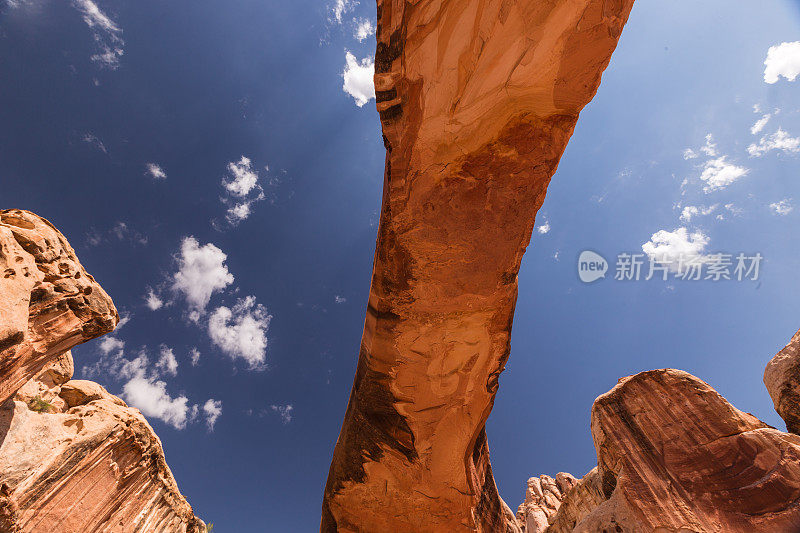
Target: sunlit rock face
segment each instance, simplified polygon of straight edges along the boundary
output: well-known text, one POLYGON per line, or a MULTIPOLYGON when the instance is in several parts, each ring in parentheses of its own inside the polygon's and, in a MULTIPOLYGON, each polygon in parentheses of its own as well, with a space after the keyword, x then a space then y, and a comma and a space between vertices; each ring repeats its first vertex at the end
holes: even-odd
POLYGON ((609 392, 599 397, 593 406, 591 427, 599 465, 563 497, 557 512, 548 516, 547 533, 595 533, 600 531, 634 533, 688 532, 708 533, 787 532, 800 531, 800 437, 771 428, 754 417, 735 408, 708 385, 690 374, 676 370, 654 370, 623 379, 609 392))
POLYGON ((182 496, 165 461, 161 443, 141 413, 93 382, 73 379, 74 362, 68 348, 112 331, 120 319, 110 298, 80 264, 66 238, 47 221, 31 213, 18 210, 0 211, 0 264, 4 272, 0 289, 0 533, 174 532, 200 533, 206 529, 182 496))
POLYGON ((78 533, 89 532, 177 532, 199 533, 205 531, 205 525, 193 515, 192 509, 180 493, 165 460, 160 441, 139 411, 130 407, 92 381, 72 380, 72 356, 67 352, 23 386, 0 410, 0 531, 41 533, 50 532, 78 533))
POLYGON ((378 41, 375 63, 376 98, 387 153, 382 209, 369 302, 355 382, 331 466, 323 504, 321 531, 362 532, 411 531, 442 532, 519 532, 517 520, 496 492, 484 428, 508 354, 519 266, 550 179, 569 140, 581 109, 593 98, 629 14, 634 0, 434 0, 378 1, 378 41))
POLYGON ((786 347, 777 354, 766 367, 764 378, 764 382, 774 403, 775 409, 785 422, 789 432, 800 434, 800 331, 797 332, 786 347))
POLYGON ((0 215, 0 404, 6 401, 24 384, 39 373, 46 365, 74 346, 112 331, 118 322, 119 316, 110 298, 82 266, 65 237, 48 221, 30 212, 19 210, 1 210, 0 215))

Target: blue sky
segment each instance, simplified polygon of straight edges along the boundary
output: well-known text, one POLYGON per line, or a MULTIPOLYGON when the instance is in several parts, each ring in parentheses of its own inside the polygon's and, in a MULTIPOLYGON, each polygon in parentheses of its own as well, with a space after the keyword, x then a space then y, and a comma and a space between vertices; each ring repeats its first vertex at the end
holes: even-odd
MULTIPOLYGON (((68 237, 86 268, 99 280, 128 320, 113 336, 74 349, 78 377, 95 379, 143 410, 163 442, 169 465, 197 514, 223 531, 313 531, 318 528, 322 491, 351 386, 363 324, 379 212, 384 154, 369 81, 376 9, 371 2, 150 0, 0 0, 0 173, 4 208, 26 208, 48 218, 68 237)), ((785 0, 748 3, 638 0, 596 99, 585 110, 552 183, 522 269, 511 356, 488 428, 493 466, 502 497, 515 509, 529 476, 564 471, 581 476, 596 463, 588 425, 591 402, 625 375, 652 368, 681 367, 708 382, 738 407, 782 428, 760 379, 766 362, 797 330, 800 192, 800 102, 797 98, 800 38, 800 4, 785 0), (612 262, 619 252, 640 252, 647 243, 659 250, 763 254, 759 281, 615 281, 611 275, 588 286, 578 280, 575 261, 582 250, 594 249, 612 262)))

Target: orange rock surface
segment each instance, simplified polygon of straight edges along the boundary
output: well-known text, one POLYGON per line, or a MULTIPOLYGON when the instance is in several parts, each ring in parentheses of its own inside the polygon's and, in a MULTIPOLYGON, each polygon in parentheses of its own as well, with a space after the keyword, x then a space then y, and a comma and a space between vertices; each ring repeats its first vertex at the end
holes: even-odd
POLYGON ((777 354, 766 367, 764 375, 764 382, 774 403, 775 409, 784 420, 788 431, 800 435, 800 331, 798 331, 786 347, 777 354))
POLYGON ((509 341, 517 291, 517 273, 547 187, 576 124, 579 112, 593 98, 632 7, 633 0, 449 0, 397 1, 379 0, 375 85, 386 152, 383 203, 365 326, 355 381, 325 489, 321 532, 359 532, 418 531, 455 533, 519 531, 514 515, 499 497, 492 474, 484 428, 509 351, 509 341))
POLYGON ((141 413, 93 382, 72 379, 74 365, 69 348, 113 330, 120 318, 110 298, 83 268, 65 238, 49 222, 27 211, 0 210, 0 262, 5 272, 0 293, 0 533, 26 533, 151 532, 200 533, 206 529, 182 496, 166 463, 160 441, 141 413))
POLYGON ((598 466, 563 497, 557 512, 548 516, 549 525, 540 529, 529 529, 524 533, 595 533, 600 531, 634 533, 686 532, 709 533, 772 533, 800 531, 800 437, 779 431, 734 407, 708 385, 690 374, 676 370, 654 370, 623 379, 611 391, 597 398, 592 410, 592 433, 598 456, 598 466))
POLYGON ((0 215, 0 343, 0 404, 6 401, 24 384, 39 373, 46 365, 71 348, 78 344, 112 331, 118 322, 119 317, 111 299, 82 266, 65 237, 48 221, 30 212, 19 210, 1 210, 0 215))

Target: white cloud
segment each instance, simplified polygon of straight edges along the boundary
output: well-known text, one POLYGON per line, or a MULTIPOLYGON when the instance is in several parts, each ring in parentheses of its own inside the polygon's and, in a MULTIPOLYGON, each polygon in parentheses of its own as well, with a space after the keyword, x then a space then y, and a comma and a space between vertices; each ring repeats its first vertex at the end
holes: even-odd
POLYGON ((229 206, 226 215, 226 219, 230 225, 235 226, 250 216, 252 203, 266 199, 263 189, 259 184, 259 174, 254 168, 252 162, 249 158, 242 156, 239 161, 229 162, 227 166, 229 176, 222 178, 222 185, 226 191, 227 197, 221 199, 223 203, 229 206))
POLYGON ((145 297, 146 305, 150 310, 155 311, 163 307, 164 303, 162 299, 156 294, 152 288, 148 288, 148 292, 145 297))
POLYGON ((356 57, 351 52, 346 51, 346 65, 342 74, 343 78, 343 91, 353 97, 357 106, 362 107, 371 99, 375 98, 375 93, 373 77, 374 77, 374 62, 372 57, 366 57, 359 62, 356 57))
POLYGON ((748 153, 753 157, 760 157, 773 150, 777 150, 786 153, 797 153, 800 149, 800 138, 792 137, 785 131, 779 128, 776 133, 762 137, 757 145, 754 143, 748 146, 748 153))
POLYGON ((124 341, 112 336, 108 335, 100 340, 98 344, 99 350, 104 354, 109 354, 113 352, 119 352, 123 350, 125 345, 124 341))
POLYGON ((346 298, 338 295, 337 295, 335 297, 335 303, 340 304, 344 303, 348 300, 346 298))
POLYGON ((375 34, 376 28, 369 19, 359 19, 355 21, 356 23, 356 28, 354 33, 354 37, 360 42, 362 42, 366 39, 375 34))
POLYGON ((216 422, 222 413, 222 402, 218 400, 210 399, 205 402, 202 408, 206 418, 206 423, 209 431, 213 431, 216 422))
POLYGON ((700 156, 692 149, 688 148, 684 150, 683 155, 684 160, 696 159, 696 158, 700 156))
POLYGON ((225 264, 227 256, 221 249, 210 243, 200 246, 197 240, 193 237, 185 237, 181 243, 180 257, 178 257, 179 268, 173 277, 172 289, 184 295, 186 301, 190 308, 190 317, 196 321, 204 313, 213 293, 221 291, 234 282, 234 278, 225 264))
POLYGON ((262 368, 266 358, 267 338, 266 334, 272 317, 267 312, 266 308, 256 302, 255 297, 249 296, 237 301, 236 305, 231 309, 222 305, 215 310, 209 318, 208 329, 209 336, 213 343, 232 359, 243 358, 252 370, 262 368))
POLYGON ((174 377, 177 376, 178 364, 177 360, 172 349, 164 345, 163 344, 160 348, 159 360, 156 363, 156 367, 162 374, 174 377))
POLYGON ((184 429, 190 418, 191 408, 186 397, 182 395, 174 398, 167 393, 165 382, 146 377, 141 374, 130 379, 123 387, 123 397, 128 403, 137 408, 147 417, 155 418, 178 429, 184 429))
POLYGON ((331 7, 331 11, 334 19, 337 23, 341 24, 343 20, 343 16, 354 9, 360 3, 356 0, 335 0, 334 4, 331 7))
POLYGON ((697 216, 706 216, 713 213, 717 208, 719 204, 716 204, 708 207, 700 206, 688 206, 684 207, 680 216, 680 220, 687 223, 691 221, 691 219, 697 216))
POLYGON ((749 170, 745 168, 729 163, 726 156, 724 156, 707 161, 704 166, 704 169, 700 177, 706 184, 703 189, 707 193, 725 188, 747 174, 749 170))
POLYGON ((194 366, 198 366, 201 355, 201 353, 195 346, 190 352, 190 357, 191 365, 194 366))
POLYGON ((714 157, 718 155, 717 149, 717 145, 713 141, 713 134, 707 134, 705 140, 706 140, 705 145, 701 147, 701 151, 705 154, 710 157, 714 157))
POLYGON ((293 406, 290 404, 282 406, 280 405, 271 405, 271 409, 280 416, 283 424, 285 425, 291 422, 293 418, 293 406))
POLYGON ((660 261, 672 261, 670 268, 677 269, 680 257, 701 257, 710 239, 699 230, 690 234, 684 226, 672 231, 660 230, 652 235, 651 240, 642 245, 642 249, 650 258, 660 261))
POLYGON ((773 84, 778 82, 781 75, 792 83, 800 73, 800 41, 793 42, 784 42, 779 45, 770 47, 765 62, 764 81, 769 84, 773 84))
POLYGON ((550 232, 551 228, 549 221, 545 221, 545 223, 541 225, 536 228, 538 233, 541 234, 546 234, 550 232))
POLYGON ((155 163, 146 163, 146 173, 150 175, 153 179, 162 180, 168 178, 165 172, 161 166, 155 163))
POLYGON ((762 116, 762 118, 755 122, 751 129, 751 134, 755 135, 761 132, 767 124, 771 118, 771 114, 767 114, 762 116))
POLYGON ((122 30, 113 20, 100 10, 92 0, 73 0, 73 5, 83 16, 83 20, 93 32, 99 52, 90 57, 92 61, 112 70, 118 68, 120 60, 124 52, 123 48, 124 42, 121 37, 122 30))
POLYGON ((778 202, 770 204, 770 208, 775 214, 783 216, 788 214, 793 211, 794 207, 792 204, 790 199, 784 199, 778 202))

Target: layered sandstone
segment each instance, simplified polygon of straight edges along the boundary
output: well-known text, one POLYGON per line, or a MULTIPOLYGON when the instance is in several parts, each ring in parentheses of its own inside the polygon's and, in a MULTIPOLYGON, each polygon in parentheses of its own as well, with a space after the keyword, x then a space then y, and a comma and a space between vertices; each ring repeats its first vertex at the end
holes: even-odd
POLYGON ((632 7, 633 0, 435 0, 396 2, 379 0, 375 85, 386 152, 383 203, 368 307, 355 381, 325 488, 321 531, 362 532, 413 531, 457 533, 519 531, 514 515, 499 497, 492 474, 484 428, 509 351, 509 339, 517 291, 517 273, 547 187, 576 124, 579 112, 593 98, 632 7))
POLYGON ((175 532, 199 533, 206 530, 180 492, 165 461, 161 443, 140 412, 107 392, 103 387, 90 381, 72 380, 74 365, 69 348, 113 330, 120 318, 110 298, 80 264, 68 242, 49 222, 31 213, 18 210, 0 211, 0 262, 4 271, 0 284, 0 533, 175 532))
POLYGON ((563 499, 556 514, 548 516, 549 526, 540 530, 549 533, 593 533, 601 531, 633 533, 689 532, 706 533, 759 533, 800 531, 800 437, 771 428, 751 415, 737 410, 708 385, 690 374, 675 370, 654 370, 623 379, 609 392, 599 397, 593 406, 591 427, 598 458, 598 467, 577 484, 563 499))
POLYGON ((785 422, 789 432, 800 434, 800 331, 798 331, 786 347, 773 358, 767 366, 764 375, 764 382, 774 403, 775 409, 785 422))
POLYGON ((565 473, 558 473, 555 479, 547 475, 530 478, 527 483, 527 488, 524 502, 519 506, 516 517, 523 533, 542 533, 549 527, 549 523, 556 515, 566 495, 575 487, 578 482, 572 475, 565 473))
POLYGON ((19 210, 0 210, 0 340, 0 404, 6 401, 24 384, 39 373, 46 365, 71 348, 78 344, 112 331, 120 318, 110 298, 81 265, 65 237, 48 221, 30 212, 19 210))

